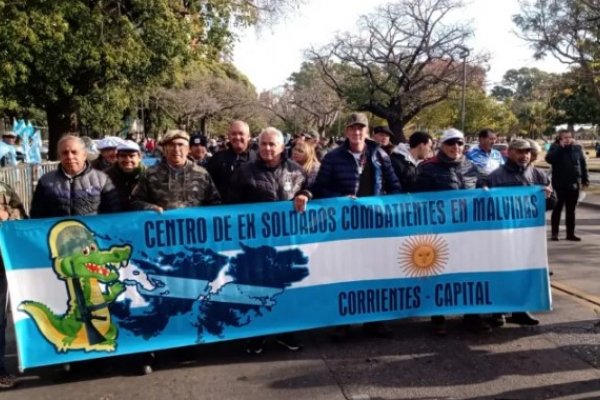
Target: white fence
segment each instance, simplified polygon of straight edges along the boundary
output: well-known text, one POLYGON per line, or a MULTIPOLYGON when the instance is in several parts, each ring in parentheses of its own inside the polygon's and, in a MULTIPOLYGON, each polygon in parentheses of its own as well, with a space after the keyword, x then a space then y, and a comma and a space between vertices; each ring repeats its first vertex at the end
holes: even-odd
POLYGON ((0 168, 0 181, 4 182, 12 187, 20 197, 27 212, 29 211, 35 187, 39 178, 44 174, 56 168, 58 163, 59 162, 45 162, 41 164, 20 164, 16 166, 0 168))

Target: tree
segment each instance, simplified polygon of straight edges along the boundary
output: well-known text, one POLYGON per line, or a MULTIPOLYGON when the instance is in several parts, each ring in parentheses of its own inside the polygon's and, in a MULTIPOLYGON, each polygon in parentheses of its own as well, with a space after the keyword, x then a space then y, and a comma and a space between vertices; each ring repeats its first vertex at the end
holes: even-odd
POLYGON ((575 68, 569 72, 562 74, 559 78, 554 80, 552 86, 552 92, 549 103, 551 107, 555 110, 552 122, 556 125, 565 124, 572 126, 578 123, 583 123, 600 124, 600 102, 594 94, 594 88, 590 85, 588 80, 582 78, 579 73, 581 69, 575 68))
POLYGON ((78 129, 78 117, 91 121, 106 115, 108 120, 114 120, 150 88, 163 84, 170 84, 177 71, 189 61, 195 59, 210 61, 217 59, 230 48, 235 37, 231 30, 232 24, 250 25, 256 23, 262 11, 278 12, 286 6, 296 4, 294 0, 275 2, 267 0, 220 0, 188 1, 156 0, 152 1, 134 0, 125 2, 118 0, 17 0, 9 2, 0 2, 0 73, 1 79, 0 90, 5 98, 14 99, 23 106, 36 106, 46 111, 50 136, 50 154, 55 154, 57 139, 65 132, 78 129))
MULTIPOLYGON (((308 50, 308 55, 320 69, 324 81, 354 110, 367 111, 386 120, 394 133, 396 141, 404 141, 403 127, 421 111, 447 98, 451 91, 463 84, 463 68, 462 57, 467 53, 463 42, 473 33, 468 27, 458 24, 445 24, 447 14, 461 6, 460 2, 453 0, 408 0, 378 8, 374 14, 361 17, 358 25, 359 33, 339 36, 330 44, 319 50, 314 49, 308 50)), ((469 66, 467 76, 470 84, 476 82, 482 85, 483 73, 474 66, 469 66)), ((475 57, 470 59, 470 64, 477 61, 475 57)))
POLYGON ((514 22, 521 31, 521 37, 530 42, 535 50, 535 58, 542 58, 549 54, 565 64, 581 67, 581 73, 585 78, 596 97, 600 102, 600 0, 536 0, 534 1, 521 1, 521 13, 513 17, 514 22))

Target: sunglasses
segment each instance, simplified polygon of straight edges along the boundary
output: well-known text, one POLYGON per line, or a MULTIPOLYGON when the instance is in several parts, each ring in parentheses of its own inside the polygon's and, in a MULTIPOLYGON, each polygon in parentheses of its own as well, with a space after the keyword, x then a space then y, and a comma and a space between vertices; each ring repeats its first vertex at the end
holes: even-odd
POLYGON ((464 141, 457 139, 452 139, 445 141, 443 144, 450 146, 454 146, 456 145, 460 146, 464 146, 464 141))

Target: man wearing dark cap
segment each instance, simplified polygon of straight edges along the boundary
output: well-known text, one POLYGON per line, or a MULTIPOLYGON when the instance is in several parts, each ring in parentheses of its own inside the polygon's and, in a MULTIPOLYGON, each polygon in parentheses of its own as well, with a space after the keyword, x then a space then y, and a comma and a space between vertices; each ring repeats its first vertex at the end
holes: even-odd
MULTIPOLYGON (((400 184, 393 170, 389 156, 376 142, 368 139, 368 120, 365 114, 355 113, 348 118, 345 129, 346 140, 338 147, 327 153, 323 160, 313 188, 315 198, 324 198, 348 196, 353 198, 358 197, 399 193, 401 189, 400 184)), ((364 330, 369 334, 380 337, 392 337, 392 331, 381 322, 364 324, 364 330)), ((344 340, 348 333, 348 327, 337 328, 334 340, 344 340)), ((302 196, 297 196, 296 201, 301 201, 302 196)))
POLYGON ((207 164, 211 156, 212 156, 208 150, 207 145, 207 139, 204 135, 196 134, 190 137, 190 154, 189 152, 190 159, 194 161, 199 165, 205 168, 207 164))
POLYGON ((210 176, 206 170, 188 159, 190 138, 187 132, 180 130, 169 130, 163 138, 161 143, 163 148, 164 158, 159 164, 149 168, 133 191, 131 204, 132 208, 140 210, 154 210, 159 212, 170 209, 208 205, 221 204, 221 198, 210 176))
MULTIPOLYGON (((516 139, 510 142, 508 150, 508 157, 505 164, 496 169, 487 176, 483 176, 478 183, 478 186, 491 188, 496 187, 524 186, 539 185, 544 192, 547 199, 552 192, 549 180, 545 173, 531 165, 532 147, 531 143, 525 139, 516 139)), ((507 322, 522 325, 536 325, 540 322, 527 312, 514 312, 511 317, 506 319, 507 322)), ((491 321, 494 326, 502 326, 505 321, 503 314, 494 314, 491 321)))
POLYGON ((390 142, 393 135, 392 131, 386 126, 376 126, 373 130, 373 138, 389 156, 393 150, 395 146, 390 142))

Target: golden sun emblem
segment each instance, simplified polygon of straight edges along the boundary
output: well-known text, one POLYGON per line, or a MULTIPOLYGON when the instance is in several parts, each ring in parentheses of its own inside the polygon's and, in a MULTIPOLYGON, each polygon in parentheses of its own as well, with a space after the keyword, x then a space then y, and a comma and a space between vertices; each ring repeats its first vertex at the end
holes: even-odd
POLYGON ((436 235, 413 236, 404 241, 399 253, 399 262, 402 269, 409 277, 420 277, 436 275, 442 272, 448 260, 449 252, 448 246, 444 239, 436 235))

